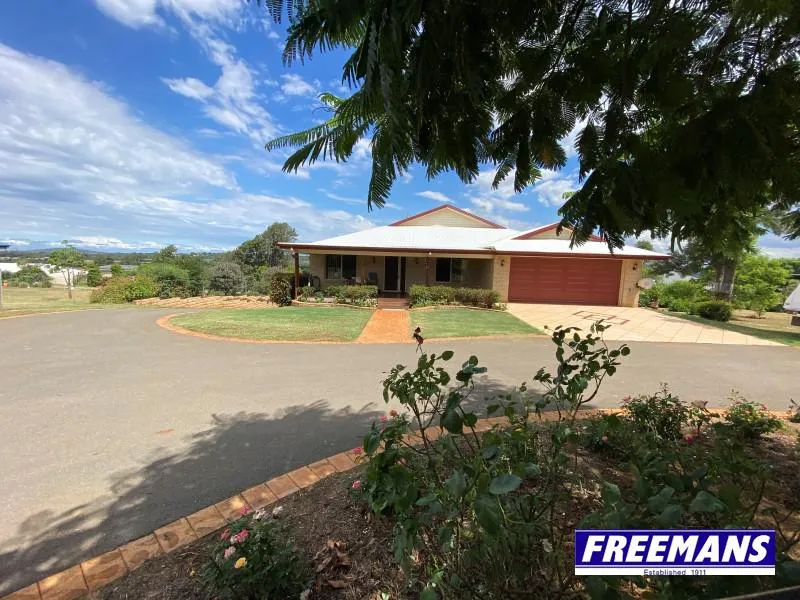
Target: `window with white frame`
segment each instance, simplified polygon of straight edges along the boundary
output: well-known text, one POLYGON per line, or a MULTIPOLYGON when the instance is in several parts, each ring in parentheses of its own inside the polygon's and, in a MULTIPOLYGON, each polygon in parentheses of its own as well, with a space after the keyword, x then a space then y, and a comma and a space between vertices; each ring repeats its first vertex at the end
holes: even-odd
POLYGON ((356 255, 326 255, 326 279, 332 280, 339 279, 350 279, 356 276, 356 255))
POLYGON ((455 258, 436 258, 435 281, 439 283, 463 282, 465 278, 467 259, 455 258))

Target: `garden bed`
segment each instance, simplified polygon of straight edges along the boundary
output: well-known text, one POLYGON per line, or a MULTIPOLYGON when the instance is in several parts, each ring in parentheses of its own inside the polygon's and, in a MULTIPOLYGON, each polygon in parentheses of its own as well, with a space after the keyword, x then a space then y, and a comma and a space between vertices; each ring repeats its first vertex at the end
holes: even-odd
MULTIPOLYGON (((419 597, 392 554, 392 519, 375 517, 351 493, 352 481, 363 478, 363 467, 349 473, 334 475, 266 508, 268 516, 275 507, 281 507, 278 521, 285 525, 292 540, 305 558, 318 566, 326 559, 329 542, 334 542, 344 551, 346 565, 330 564, 320 572, 318 591, 316 584, 309 599, 376 600, 387 598, 394 600, 419 597)), ((147 600, 182 600, 186 598, 213 600, 219 597, 203 583, 201 575, 219 533, 215 533, 170 554, 148 561, 140 568, 102 590, 88 596, 93 600, 128 600, 132 598, 147 600)), ((584 480, 583 488, 576 496, 567 526, 571 526, 601 504, 601 480, 612 481, 619 486, 624 497, 633 495, 633 477, 610 454, 580 450, 577 467, 584 480)), ((768 500, 783 508, 795 506, 800 498, 800 481, 797 476, 795 441, 798 430, 796 425, 787 422, 785 430, 765 437, 757 448, 757 457, 772 464, 778 476, 770 490, 768 500)))

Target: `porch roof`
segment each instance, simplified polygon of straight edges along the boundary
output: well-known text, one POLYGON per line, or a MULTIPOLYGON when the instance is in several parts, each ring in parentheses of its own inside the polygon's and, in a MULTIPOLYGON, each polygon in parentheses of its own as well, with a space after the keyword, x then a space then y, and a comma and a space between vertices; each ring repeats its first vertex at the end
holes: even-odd
POLYGON ((383 226, 309 243, 279 243, 280 247, 304 252, 347 251, 362 251, 411 253, 446 252, 457 254, 496 255, 536 255, 569 256, 593 258, 632 258, 648 260, 665 260, 669 255, 627 246, 610 252, 606 243, 601 241, 589 241, 579 246, 570 247, 569 239, 514 239, 524 232, 503 228, 433 226, 383 226))

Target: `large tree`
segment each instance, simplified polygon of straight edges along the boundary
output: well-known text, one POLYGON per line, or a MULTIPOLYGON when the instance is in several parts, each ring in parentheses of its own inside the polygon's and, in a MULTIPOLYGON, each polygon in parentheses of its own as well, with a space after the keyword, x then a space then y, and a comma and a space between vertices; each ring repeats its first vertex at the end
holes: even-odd
POLYGON ((624 237, 650 231, 663 238, 721 240, 732 211, 753 211, 773 204, 792 211, 786 220, 787 235, 800 236, 800 80, 798 63, 800 3, 787 0, 562 0, 554 2, 451 0, 265 0, 275 19, 289 13, 290 27, 283 58, 288 64, 337 47, 351 49, 341 77, 355 92, 344 100, 327 93, 321 98, 333 115, 327 122, 308 130, 276 139, 266 147, 301 146, 284 164, 286 171, 323 158, 347 160, 359 138, 371 138, 372 172, 366 199, 369 206, 383 206, 395 180, 415 161, 426 167, 429 178, 449 170, 471 183, 483 165, 496 169, 495 185, 511 176, 518 191, 536 181, 543 169, 562 169, 568 159, 561 143, 577 125, 579 132, 576 142, 582 185, 561 208, 562 224, 572 227, 578 243, 598 229, 614 247, 622 245, 624 237))
POLYGON ((294 242, 297 238, 297 232, 292 226, 284 222, 274 222, 265 231, 238 246, 232 253, 233 260, 249 270, 265 267, 273 267, 284 266, 288 264, 289 257, 287 252, 277 246, 278 242, 294 242))

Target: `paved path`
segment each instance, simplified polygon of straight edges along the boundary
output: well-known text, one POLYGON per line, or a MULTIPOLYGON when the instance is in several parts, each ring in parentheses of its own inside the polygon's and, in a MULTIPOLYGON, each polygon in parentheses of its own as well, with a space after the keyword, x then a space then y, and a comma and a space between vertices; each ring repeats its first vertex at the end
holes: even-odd
POLYGON ((375 310, 358 338, 358 343, 407 343, 411 341, 409 310, 393 309, 379 309, 375 310))
POLYGON ((546 326, 553 327, 559 324, 566 326, 589 327, 591 323, 601 319, 613 326, 605 335, 608 340, 712 344, 735 345, 780 346, 781 344, 749 335, 692 322, 681 318, 645 308, 605 306, 539 304, 524 304, 510 303, 508 307, 509 312, 532 326, 542 329, 546 326))
MULTIPOLYGON (((380 396, 382 376, 393 364, 416 362, 415 344, 255 345, 206 340, 172 334, 154 323, 166 310, 120 310, 46 315, 0 321, 0 595, 115 546, 256 483, 356 445, 371 421, 386 410, 380 396)), ((602 391, 596 406, 614 406, 623 395, 655 390, 665 380, 686 400, 705 399, 719 405, 734 387, 746 396, 783 411, 795 393, 800 353, 796 348, 633 343, 631 355, 602 391)), ((454 349, 458 360, 475 353, 490 370, 481 384, 488 393, 528 380, 541 365, 553 365, 551 342, 544 339, 461 340, 446 344, 425 342, 430 350, 454 349)))

